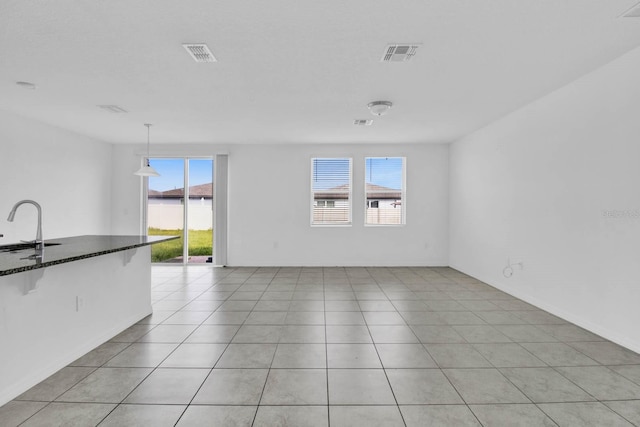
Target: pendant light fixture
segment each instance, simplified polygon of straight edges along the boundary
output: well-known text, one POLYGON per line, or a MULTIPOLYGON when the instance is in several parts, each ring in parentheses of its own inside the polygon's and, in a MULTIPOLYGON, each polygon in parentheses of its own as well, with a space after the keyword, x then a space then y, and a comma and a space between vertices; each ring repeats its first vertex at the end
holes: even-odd
POLYGON ((145 165, 143 166, 136 172, 133 174, 140 176, 154 176, 156 177, 160 175, 154 168, 150 166, 149 160, 150 140, 149 136, 151 124, 144 124, 147 128, 147 155, 145 161, 145 165))

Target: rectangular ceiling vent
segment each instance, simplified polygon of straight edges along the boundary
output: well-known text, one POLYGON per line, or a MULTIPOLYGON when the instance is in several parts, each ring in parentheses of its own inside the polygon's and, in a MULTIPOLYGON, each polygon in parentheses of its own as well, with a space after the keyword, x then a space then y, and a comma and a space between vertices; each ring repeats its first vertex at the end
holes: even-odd
POLYGON ((106 111, 113 113, 128 113, 128 111, 119 106, 115 105, 98 105, 98 107, 106 111))
POLYGON ((396 44, 388 45, 383 56, 381 60, 383 62, 403 62, 411 60, 415 55, 417 50, 420 46, 420 44, 415 43, 411 44, 396 44))
POLYGON ((374 120, 368 119, 357 119, 355 120, 354 121, 354 125, 359 126, 368 126, 372 125, 373 121, 374 120))
POLYGON ((640 3, 638 3, 622 14, 621 17, 638 18, 640 17, 640 3))
POLYGON ((200 63, 207 62, 217 62, 216 58, 215 58, 210 50, 206 44, 201 43, 199 44, 183 44, 183 46, 195 61, 200 63))

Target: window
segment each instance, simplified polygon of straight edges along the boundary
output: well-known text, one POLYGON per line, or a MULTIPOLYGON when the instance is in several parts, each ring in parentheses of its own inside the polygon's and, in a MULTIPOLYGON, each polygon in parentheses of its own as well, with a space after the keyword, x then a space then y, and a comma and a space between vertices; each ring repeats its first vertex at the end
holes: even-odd
POLYGON ((315 206, 318 207, 334 208, 335 206, 335 200, 317 200, 315 206))
POLYGON ((351 185, 352 163, 350 158, 311 158, 311 225, 351 225, 351 185))
POLYGON ((366 202, 365 225, 400 225, 405 224, 405 157, 397 157, 380 158, 368 156, 365 160, 365 195, 366 202))

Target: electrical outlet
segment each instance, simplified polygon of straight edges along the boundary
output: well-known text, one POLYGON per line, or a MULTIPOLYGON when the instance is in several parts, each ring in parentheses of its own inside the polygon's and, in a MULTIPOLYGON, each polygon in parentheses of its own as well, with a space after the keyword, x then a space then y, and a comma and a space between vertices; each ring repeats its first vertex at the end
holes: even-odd
POLYGON ((85 305, 85 301, 83 297, 77 296, 76 297, 76 312, 79 312, 83 310, 85 305))

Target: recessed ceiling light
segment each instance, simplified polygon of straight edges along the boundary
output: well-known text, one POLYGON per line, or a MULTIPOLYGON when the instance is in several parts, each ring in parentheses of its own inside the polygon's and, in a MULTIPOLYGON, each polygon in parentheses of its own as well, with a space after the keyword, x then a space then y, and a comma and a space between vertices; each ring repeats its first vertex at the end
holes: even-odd
POLYGON ((128 111, 121 107, 116 105, 98 105, 98 107, 106 111, 108 111, 112 113, 127 113, 128 111))
POLYGON ((372 114, 379 116, 386 114, 393 105, 392 102, 388 101, 375 101, 368 104, 368 107, 372 114))
POLYGON ((193 42, 188 44, 183 44, 183 46, 191 56, 196 62, 217 62, 216 58, 215 58, 210 50, 206 44, 202 43, 194 44, 193 42))
POLYGON ((382 62, 405 62, 411 60, 415 55, 417 50, 421 44, 419 43, 407 43, 405 44, 392 44, 387 46, 381 59, 382 62))
POLYGON ((22 88, 30 90, 34 90, 38 87, 33 83, 23 81, 19 81, 15 84, 22 88))
POLYGON ((357 119, 355 120, 354 121, 354 125, 359 126, 368 126, 372 125, 373 121, 374 120, 368 119, 357 119))
POLYGON ((629 17, 636 18, 640 17, 640 3, 637 4, 633 6, 622 14, 621 17, 629 17))

